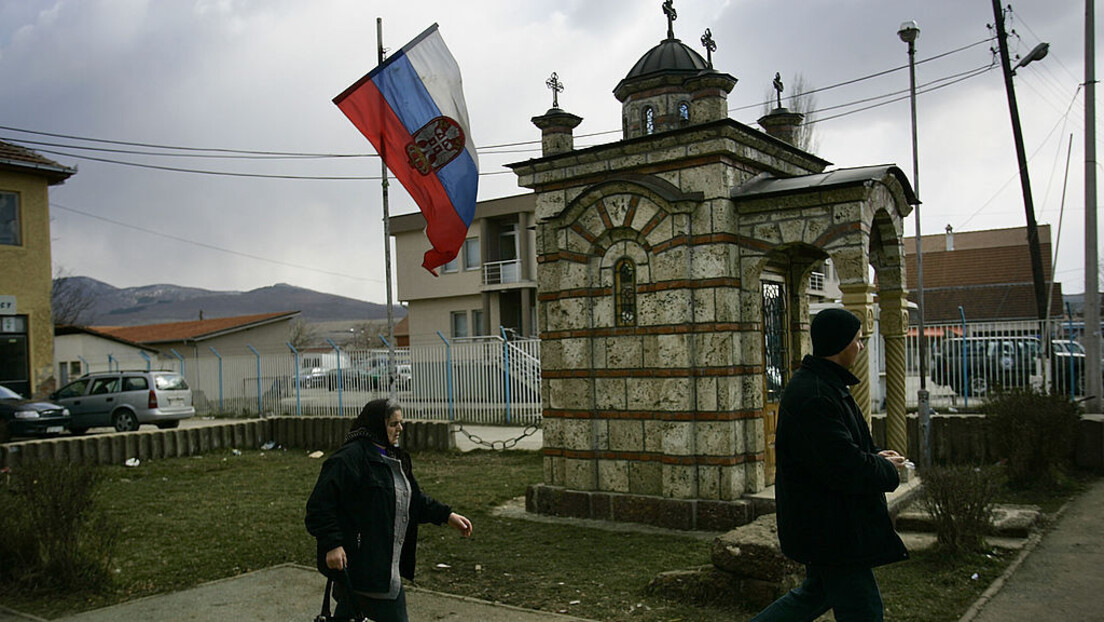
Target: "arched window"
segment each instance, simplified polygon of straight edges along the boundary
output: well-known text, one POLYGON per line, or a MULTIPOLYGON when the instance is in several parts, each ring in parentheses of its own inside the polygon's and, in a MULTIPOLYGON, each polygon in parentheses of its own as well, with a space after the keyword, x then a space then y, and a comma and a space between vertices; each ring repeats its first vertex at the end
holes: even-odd
POLYGON ((655 133, 655 112, 652 106, 645 106, 643 110, 643 119, 644 135, 650 135, 655 133))
POLYGON ((633 261, 627 258, 621 258, 614 266, 614 295, 615 325, 620 326, 635 326, 637 322, 636 301, 636 270, 633 261))
POLYGON ((680 125, 685 125, 689 124, 690 120, 690 105, 686 102, 680 102, 678 106, 678 112, 680 125))

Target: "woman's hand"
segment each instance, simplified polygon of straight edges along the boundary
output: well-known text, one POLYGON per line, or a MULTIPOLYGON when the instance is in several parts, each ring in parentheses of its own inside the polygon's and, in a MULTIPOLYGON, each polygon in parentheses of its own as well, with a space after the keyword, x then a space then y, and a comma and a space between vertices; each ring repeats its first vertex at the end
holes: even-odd
POLYGON ((346 554, 343 546, 339 546, 327 552, 325 561, 328 568, 335 570, 344 570, 346 566, 347 562, 346 554))
POLYGON ((463 537, 469 537, 472 532, 472 524, 469 519, 456 513, 451 513, 448 519, 448 524, 458 530, 463 537))

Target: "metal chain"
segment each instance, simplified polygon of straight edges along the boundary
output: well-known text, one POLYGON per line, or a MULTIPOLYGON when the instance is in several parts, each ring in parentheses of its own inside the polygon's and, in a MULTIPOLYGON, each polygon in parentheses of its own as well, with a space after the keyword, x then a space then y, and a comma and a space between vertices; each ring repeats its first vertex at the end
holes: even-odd
POLYGON ((459 431, 463 433, 469 440, 477 445, 494 450, 502 451, 514 448, 521 440, 536 433, 540 428, 540 421, 526 427, 519 437, 504 440, 488 441, 483 439, 478 435, 465 430, 463 423, 458 423, 459 431))

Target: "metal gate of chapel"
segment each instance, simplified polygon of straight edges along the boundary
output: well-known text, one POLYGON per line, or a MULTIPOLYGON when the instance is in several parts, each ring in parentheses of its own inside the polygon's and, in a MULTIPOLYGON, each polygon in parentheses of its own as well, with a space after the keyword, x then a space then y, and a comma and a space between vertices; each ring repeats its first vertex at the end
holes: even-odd
POLYGON ((774 447, 779 405, 784 385, 788 379, 787 352, 788 325, 784 282, 764 280, 761 282, 762 292, 762 309, 764 405, 765 463, 767 485, 772 484, 774 480, 775 464, 775 451, 774 447))

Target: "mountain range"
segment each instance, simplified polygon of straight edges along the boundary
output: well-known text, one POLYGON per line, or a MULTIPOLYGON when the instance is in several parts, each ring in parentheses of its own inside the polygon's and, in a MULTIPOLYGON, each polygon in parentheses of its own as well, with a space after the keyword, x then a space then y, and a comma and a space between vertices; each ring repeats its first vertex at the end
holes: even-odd
MULTIPOLYGON (((64 277, 64 290, 88 303, 80 315, 80 324, 95 326, 129 326, 226 317, 273 312, 300 311, 302 320, 310 324, 343 321, 368 321, 386 318, 386 305, 329 294, 281 283, 248 291, 217 291, 166 284, 121 288, 87 277, 64 277)), ((406 315, 406 309, 397 304, 393 310, 397 319, 406 315)))

